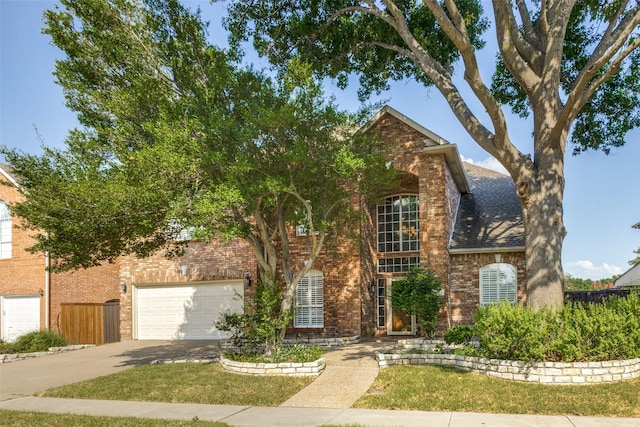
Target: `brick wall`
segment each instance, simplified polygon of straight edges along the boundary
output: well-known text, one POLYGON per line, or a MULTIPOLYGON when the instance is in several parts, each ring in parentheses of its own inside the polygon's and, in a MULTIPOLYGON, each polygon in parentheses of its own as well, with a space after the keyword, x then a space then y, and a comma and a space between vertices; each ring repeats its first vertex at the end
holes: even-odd
MULTIPOLYGON (((370 131, 378 133, 387 146, 386 156, 392 161, 394 169, 401 171, 399 186, 392 194, 418 194, 420 203, 420 252, 377 254, 376 241, 376 225, 375 204, 370 203, 362 225, 363 235, 366 240, 365 246, 371 249, 371 255, 363 254, 363 275, 369 283, 375 277, 386 277, 403 276, 403 274, 387 274, 377 275, 377 257, 420 256, 421 265, 430 269, 444 284, 448 283, 450 270, 448 250, 448 243, 454 223, 460 195, 446 162, 444 154, 431 154, 424 151, 425 146, 435 144, 421 133, 391 115, 386 115, 381 118, 370 131)), ((375 324, 375 300, 369 295, 370 299, 363 302, 369 307, 364 311, 363 332, 369 334, 372 329, 375 335, 386 335, 386 328, 371 327, 375 324)), ((446 310, 442 310, 441 325, 446 323, 446 310)))
POLYGON ((119 260, 112 264, 108 263, 102 266, 61 273, 51 273, 50 312, 50 328, 59 331, 61 303, 103 303, 112 300, 120 300, 119 277, 119 260))
MULTIPOLYGON (((353 335, 361 335, 361 304, 364 286, 361 281, 358 235, 327 240, 321 255, 314 260, 313 269, 322 272, 324 288, 324 328, 294 328, 292 324, 287 331, 287 336, 297 336, 301 338, 338 337, 353 335)), ((305 235, 297 237, 292 235, 290 242, 294 271, 301 268, 304 261, 308 259, 308 253, 305 235)))
MULTIPOLYGON (((44 293, 46 280, 45 271, 45 259, 43 255, 26 252, 26 248, 36 243, 30 236, 31 232, 20 229, 22 221, 14 215, 12 221, 12 257, 5 259, 0 259, 0 296, 19 295, 37 295, 41 289, 44 293)), ((0 199, 9 205, 23 200, 23 196, 16 187, 0 184, 0 199)), ((45 328, 45 299, 41 296, 40 313, 41 328, 45 328)), ((6 182, 6 178, 0 174, 0 180, 6 182)))
POLYGON ((479 285, 479 269, 484 266, 498 262, 511 264, 517 267, 518 300, 523 302, 526 298, 526 283, 525 272, 526 267, 524 251, 518 252, 492 253, 458 254, 451 255, 451 279, 449 291, 447 295, 450 312, 450 320, 452 325, 459 324, 473 324, 473 314, 476 310, 480 300, 479 285))
POLYGON ((235 239, 227 243, 217 242, 208 243, 196 242, 190 242, 183 255, 171 258, 166 257, 164 253, 160 252, 150 257, 142 259, 132 256, 123 257, 120 262, 120 274, 119 283, 125 283, 127 291, 119 295, 121 303, 121 320, 120 329, 122 339, 132 339, 132 286, 140 284, 167 283, 183 283, 233 279, 242 279, 247 272, 255 279, 257 275, 257 263, 249 244, 240 239, 235 239), (186 267, 185 275, 183 275, 183 267, 186 267))

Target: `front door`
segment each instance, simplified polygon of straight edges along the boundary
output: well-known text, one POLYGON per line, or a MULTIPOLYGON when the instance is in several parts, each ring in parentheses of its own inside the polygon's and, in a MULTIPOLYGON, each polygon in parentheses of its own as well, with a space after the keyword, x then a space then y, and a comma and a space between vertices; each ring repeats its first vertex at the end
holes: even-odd
POLYGON ((393 279, 387 279, 387 335, 414 335, 416 331, 416 322, 415 315, 408 315, 402 310, 393 308, 391 302, 391 290, 393 285, 393 281, 400 279, 398 277, 393 279))

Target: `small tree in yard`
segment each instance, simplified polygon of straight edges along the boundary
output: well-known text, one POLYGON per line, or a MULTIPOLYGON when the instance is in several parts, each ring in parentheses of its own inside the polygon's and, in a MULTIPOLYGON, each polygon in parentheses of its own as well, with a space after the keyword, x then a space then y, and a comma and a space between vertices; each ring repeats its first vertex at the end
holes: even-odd
POLYGON ((427 337, 432 337, 435 333, 437 329, 437 321, 439 312, 444 303, 444 299, 440 294, 442 287, 442 283, 432 274, 428 270, 419 268, 412 268, 404 278, 398 281, 394 282, 391 292, 391 302, 394 309, 399 309, 410 315, 416 315, 419 327, 427 337))
POLYGON ((293 312, 289 310, 281 310, 281 304, 282 293, 278 282, 258 282, 255 293, 245 301, 243 313, 226 313, 216 322, 216 326, 219 330, 232 332, 232 339, 235 346, 242 354, 263 353, 268 357, 279 344, 281 331, 289 324, 293 317, 293 312))

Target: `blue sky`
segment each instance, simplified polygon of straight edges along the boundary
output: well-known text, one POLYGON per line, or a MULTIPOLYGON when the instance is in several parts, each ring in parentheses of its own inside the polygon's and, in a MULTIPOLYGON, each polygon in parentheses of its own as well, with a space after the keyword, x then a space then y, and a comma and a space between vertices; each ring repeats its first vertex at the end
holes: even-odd
MULTIPOLYGON (((627 144, 607 156, 599 152, 589 152, 576 157, 568 156, 566 163, 566 185, 564 218, 568 233, 564 245, 563 264, 566 272, 577 277, 596 279, 622 273, 628 269, 628 261, 634 257, 633 250, 640 246, 640 231, 630 226, 640 221, 640 131, 634 129, 627 137, 627 144)), ((41 152, 41 144, 62 148, 67 131, 76 125, 74 113, 66 109, 61 89, 55 84, 52 74, 55 59, 61 57, 60 51, 49 43, 49 37, 41 34, 43 10, 53 7, 54 2, 41 0, 0 0, 0 144, 36 154, 41 152)), ((488 167, 500 166, 474 143, 457 121, 437 90, 428 90, 414 82, 394 83, 391 90, 380 97, 397 110, 458 146, 460 152, 465 160, 488 167)), ((509 116, 511 138, 525 152, 531 152, 531 123, 509 116)), ((217 10, 205 2, 190 1, 189 5, 202 5, 204 19, 210 21, 209 34, 216 43, 224 43, 225 37, 217 10)), ((353 110, 358 107, 354 86, 344 92, 328 84, 328 90, 343 108, 353 110)), ((480 55, 483 77, 489 81, 493 58, 490 41, 487 48, 480 55)), ((465 85, 459 74, 457 83, 463 91, 465 85)), ((471 103, 477 114, 482 110, 471 103)), ((491 29, 487 34, 488 39, 493 36, 491 29)))

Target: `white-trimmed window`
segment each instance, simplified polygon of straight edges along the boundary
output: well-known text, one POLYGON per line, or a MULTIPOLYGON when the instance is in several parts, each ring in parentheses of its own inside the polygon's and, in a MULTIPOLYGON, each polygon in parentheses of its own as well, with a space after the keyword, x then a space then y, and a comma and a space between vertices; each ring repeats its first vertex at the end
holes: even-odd
POLYGON ((516 267, 510 264, 502 263, 494 263, 480 268, 480 305, 490 304, 499 301, 506 300, 513 304, 517 304, 517 271, 516 267))
POLYGON ((378 251, 383 253, 396 252, 418 251, 420 249, 419 244, 419 204, 417 195, 398 195, 386 198, 384 204, 378 205, 377 212, 377 221, 378 251))
POLYGON ((323 320, 324 316, 323 291, 323 275, 320 271, 312 270, 303 277, 297 285, 295 303, 295 308, 294 327, 303 328, 315 328, 324 326, 323 320))
POLYGON ((420 266, 420 257, 398 257, 396 258, 382 258, 378 260, 378 273, 404 273, 408 272, 411 268, 420 266))
POLYGON ((8 207, 4 201, 0 201, 0 259, 12 258, 12 219, 11 214, 8 207))

